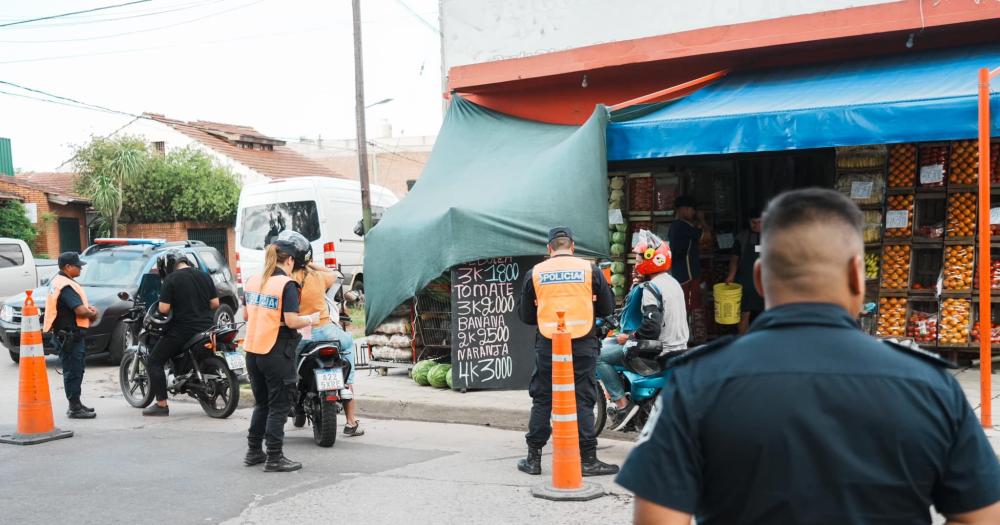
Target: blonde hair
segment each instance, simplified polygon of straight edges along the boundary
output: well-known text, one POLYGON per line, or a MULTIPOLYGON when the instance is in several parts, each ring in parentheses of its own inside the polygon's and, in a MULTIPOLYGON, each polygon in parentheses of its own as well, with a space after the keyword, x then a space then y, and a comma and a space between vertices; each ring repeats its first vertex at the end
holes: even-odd
POLYGON ((274 244, 268 246, 265 252, 265 259, 263 275, 263 282, 266 282, 274 273, 280 263, 283 263, 291 257, 290 255, 278 250, 274 244))

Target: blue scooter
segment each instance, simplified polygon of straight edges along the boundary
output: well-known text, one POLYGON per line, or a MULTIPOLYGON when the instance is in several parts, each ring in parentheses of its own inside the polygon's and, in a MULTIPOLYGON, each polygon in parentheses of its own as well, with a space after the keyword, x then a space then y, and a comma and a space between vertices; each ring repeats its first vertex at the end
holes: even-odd
MULTIPOLYGON (((625 364, 613 366, 630 398, 640 409, 620 432, 638 432, 643 429, 654 407, 656 401, 671 372, 663 368, 666 358, 639 357, 629 346, 637 344, 635 340, 631 340, 626 343, 626 355, 625 364)), ((602 382, 598 378, 598 383, 601 387, 595 407, 595 418, 596 434, 600 434, 604 429, 609 415, 615 408, 602 382)), ((615 316, 597 320, 598 332, 609 334, 619 329, 619 311, 615 316)))

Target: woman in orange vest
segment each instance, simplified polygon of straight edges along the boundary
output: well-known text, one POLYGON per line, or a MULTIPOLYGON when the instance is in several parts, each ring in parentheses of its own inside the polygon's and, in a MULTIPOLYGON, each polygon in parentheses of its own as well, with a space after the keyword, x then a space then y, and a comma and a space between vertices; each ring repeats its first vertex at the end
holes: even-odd
POLYGON ((285 423, 292 403, 296 382, 295 362, 296 348, 301 337, 296 330, 314 324, 319 318, 319 312, 305 316, 299 316, 300 288, 289 276, 293 269, 295 246, 287 241, 276 241, 267 247, 263 274, 250 278, 245 288, 244 307, 244 318, 247 322, 244 344, 251 387, 255 400, 255 404, 248 433, 248 449, 244 463, 249 466, 265 463, 264 472, 287 472, 301 469, 301 463, 289 460, 282 452, 285 423), (266 453, 261 447, 266 441, 266 453))

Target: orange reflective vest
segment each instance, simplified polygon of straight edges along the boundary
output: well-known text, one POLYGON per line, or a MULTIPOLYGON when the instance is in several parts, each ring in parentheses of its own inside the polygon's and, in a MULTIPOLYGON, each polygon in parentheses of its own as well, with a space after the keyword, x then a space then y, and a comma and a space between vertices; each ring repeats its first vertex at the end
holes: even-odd
POLYGON ((245 288, 245 306, 247 315, 246 334, 244 342, 244 351, 256 354, 265 354, 269 353, 277 341, 279 330, 282 325, 282 298, 284 287, 292 279, 284 275, 273 275, 262 284, 262 276, 258 275, 249 279, 245 288))
MULTIPOLYGON (((62 289, 66 286, 70 286, 80 297, 85 307, 90 306, 86 295, 82 287, 74 280, 61 274, 58 274, 50 281, 48 294, 46 297, 43 331, 50 332, 55 320, 58 315, 58 300, 62 289)), ((88 328, 90 325, 90 320, 86 317, 79 316, 75 316, 77 328, 88 328)))
POLYGON ((551 339, 558 325, 557 311, 564 311, 566 328, 574 340, 583 337, 592 331, 594 324, 594 297, 592 285, 592 265, 587 261, 573 256, 556 256, 536 265, 531 272, 536 297, 538 329, 544 337, 551 339))

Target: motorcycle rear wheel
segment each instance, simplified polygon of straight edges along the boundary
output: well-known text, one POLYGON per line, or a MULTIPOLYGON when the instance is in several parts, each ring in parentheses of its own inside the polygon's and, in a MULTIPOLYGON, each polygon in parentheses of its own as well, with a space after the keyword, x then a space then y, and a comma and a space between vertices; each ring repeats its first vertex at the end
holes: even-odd
POLYGON ((238 378, 228 367, 225 361, 219 357, 214 355, 205 358, 199 364, 202 374, 205 379, 207 394, 197 396, 200 404, 207 415, 213 418, 227 418, 235 411, 239 403, 240 393, 238 378))
POLYGON ((149 376, 146 366, 147 362, 144 356, 140 356, 135 350, 130 350, 123 356, 119 366, 119 381, 121 390, 125 400, 132 406, 136 408, 145 408, 153 401, 153 393, 150 386, 149 376), (132 377, 132 367, 135 360, 138 360, 135 377, 132 377))
POLYGON ((603 385, 599 380, 598 383, 598 389, 594 411, 595 421, 595 436, 600 435, 606 426, 607 418, 607 395, 603 385))
POLYGON ((314 439, 317 445, 321 447, 332 447, 336 441, 337 433, 337 402, 321 399, 314 402, 313 423, 313 429, 314 439))

